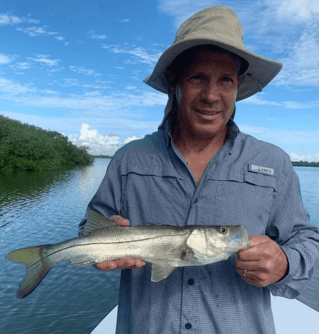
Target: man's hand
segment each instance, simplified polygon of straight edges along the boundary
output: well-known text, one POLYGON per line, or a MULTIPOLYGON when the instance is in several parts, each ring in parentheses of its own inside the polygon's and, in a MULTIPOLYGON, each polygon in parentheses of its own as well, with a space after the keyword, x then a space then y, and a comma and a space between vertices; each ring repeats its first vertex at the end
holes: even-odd
MULTIPOLYGON (((145 263, 143 260, 129 257, 125 257, 117 260, 107 260, 98 264, 94 265, 97 269, 105 271, 117 269, 124 269, 139 268, 145 265, 145 263)), ((129 220, 125 219, 120 216, 112 216, 109 218, 117 224, 117 225, 122 226, 128 227, 131 225, 130 224, 129 220)))
POLYGON ((250 236, 248 240, 252 243, 250 248, 237 251, 236 268, 237 273, 240 274, 243 280, 248 283, 260 287, 264 287, 280 280, 286 276, 289 267, 288 260, 283 250, 278 246, 276 242, 271 239, 267 236, 250 236))

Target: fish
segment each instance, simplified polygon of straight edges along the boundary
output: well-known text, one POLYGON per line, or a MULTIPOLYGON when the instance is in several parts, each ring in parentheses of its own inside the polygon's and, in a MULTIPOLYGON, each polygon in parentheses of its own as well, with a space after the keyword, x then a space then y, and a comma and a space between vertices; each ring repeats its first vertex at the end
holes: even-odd
POLYGON ((151 223, 128 227, 119 226, 110 219, 90 209, 88 213, 88 219, 83 231, 83 235, 79 237, 55 244, 42 245, 14 250, 5 256, 8 261, 25 264, 27 273, 17 292, 17 297, 21 299, 27 296, 37 287, 54 265, 62 261, 70 261, 69 266, 76 267, 96 264, 108 260, 113 260, 125 257, 139 258, 152 264, 151 277, 151 282, 158 282, 168 277, 176 267, 193 266, 200 266, 210 264, 228 259, 231 255, 240 250, 252 246, 248 238, 249 234, 247 228, 242 225, 213 226, 207 225, 199 225, 177 226, 151 223))

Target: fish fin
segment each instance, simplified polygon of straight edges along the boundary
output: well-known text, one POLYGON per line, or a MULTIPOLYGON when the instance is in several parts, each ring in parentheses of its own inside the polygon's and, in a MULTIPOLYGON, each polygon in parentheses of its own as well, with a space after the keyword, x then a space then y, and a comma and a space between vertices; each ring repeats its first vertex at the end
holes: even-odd
POLYGON ((175 267, 169 264, 161 262, 162 263, 154 263, 152 264, 151 281, 153 282, 157 282, 162 280, 166 278, 174 271, 175 267))
POLYGON ((117 224, 110 219, 94 211, 90 210, 88 214, 88 220, 84 227, 82 232, 85 235, 89 233, 98 229, 114 227, 118 226, 117 224))
POLYGON ((29 295, 40 283, 47 274, 54 264, 48 263, 43 256, 43 248, 47 246, 41 245, 43 246, 39 246, 21 249, 15 250, 6 255, 5 258, 11 262, 15 262, 22 263, 26 265, 27 272, 25 277, 21 284, 17 294, 17 298, 21 299, 29 295))
POLYGON ((96 261, 88 260, 90 261, 78 262, 73 262, 70 264, 66 266, 68 267, 76 267, 83 266, 92 265, 97 263, 96 261))
POLYGON ((78 257, 73 257, 71 261, 73 261, 66 267, 77 267, 81 266, 92 265, 98 263, 95 259, 89 256, 89 255, 82 254, 77 258, 78 257))

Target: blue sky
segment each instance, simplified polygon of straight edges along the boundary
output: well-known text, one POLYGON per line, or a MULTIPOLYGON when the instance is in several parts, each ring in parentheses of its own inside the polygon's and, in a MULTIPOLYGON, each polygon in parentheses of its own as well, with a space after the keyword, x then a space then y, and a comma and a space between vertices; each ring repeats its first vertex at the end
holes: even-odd
POLYGON ((273 82, 260 93, 237 104, 236 121, 242 131, 281 147, 295 160, 319 161, 319 0, 273 0, 247 1, 139 0, 97 1, 63 0, 54 1, 18 0, 5 0, 1 2, 0 13, 1 44, 0 53, 0 114, 15 119, 47 129, 62 132, 77 144, 87 144, 93 154, 111 154, 124 143, 136 138, 140 138, 156 130, 162 119, 167 96, 152 89, 141 81, 151 72, 160 54, 173 42, 176 30, 181 22, 198 10, 211 5, 224 5, 234 9, 242 22, 245 34, 244 42, 248 49, 263 56, 283 62, 283 69, 273 82))

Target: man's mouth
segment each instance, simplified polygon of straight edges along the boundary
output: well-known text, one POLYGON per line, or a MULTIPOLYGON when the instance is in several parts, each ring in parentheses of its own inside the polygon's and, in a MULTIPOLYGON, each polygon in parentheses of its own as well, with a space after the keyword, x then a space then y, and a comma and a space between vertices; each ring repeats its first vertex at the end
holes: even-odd
POLYGON ((204 115, 215 115, 219 113, 221 112, 219 111, 213 111, 197 110, 196 108, 196 112, 197 112, 204 115))

